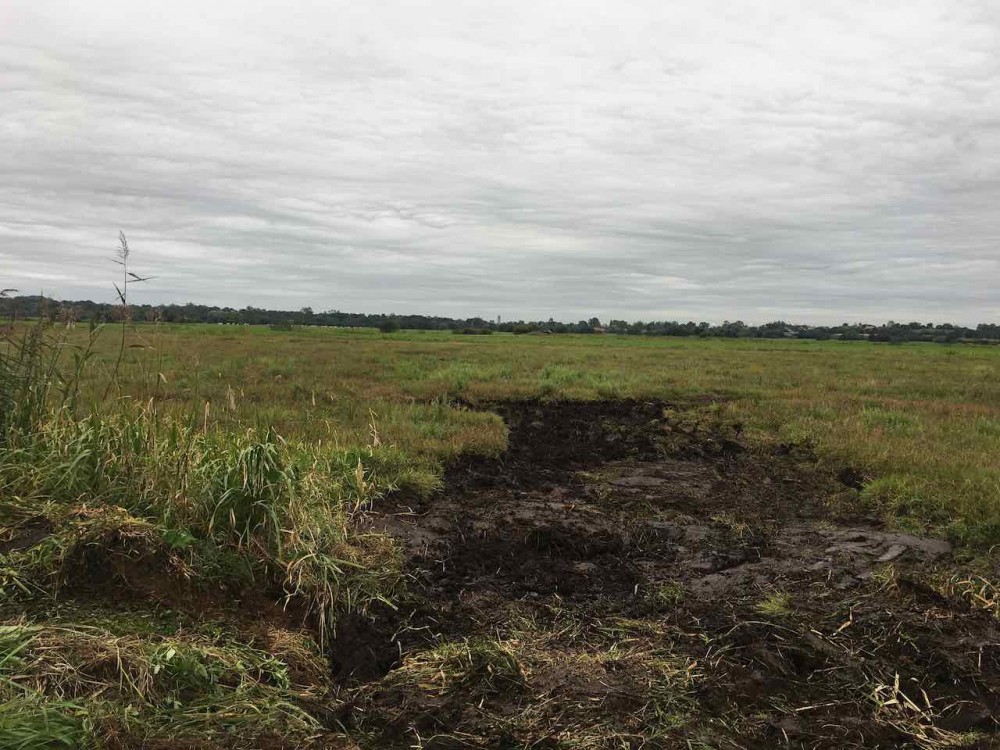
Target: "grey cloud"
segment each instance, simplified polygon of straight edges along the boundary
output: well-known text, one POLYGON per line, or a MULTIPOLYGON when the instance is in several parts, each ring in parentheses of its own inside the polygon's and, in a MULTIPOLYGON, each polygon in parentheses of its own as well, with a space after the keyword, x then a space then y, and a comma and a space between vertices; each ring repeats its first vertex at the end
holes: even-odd
POLYGON ((783 1, 752 8, 742 3, 508 3, 165 3, 11 1, 0 8, 0 272, 2 284, 63 297, 111 297, 109 259, 119 228, 127 231, 141 269, 159 277, 140 293, 152 300, 495 316, 656 318, 830 321, 916 318, 974 322, 1000 317, 995 285, 1000 257, 1000 15, 992 3, 931 0, 899 6, 849 1, 827 9, 783 1))

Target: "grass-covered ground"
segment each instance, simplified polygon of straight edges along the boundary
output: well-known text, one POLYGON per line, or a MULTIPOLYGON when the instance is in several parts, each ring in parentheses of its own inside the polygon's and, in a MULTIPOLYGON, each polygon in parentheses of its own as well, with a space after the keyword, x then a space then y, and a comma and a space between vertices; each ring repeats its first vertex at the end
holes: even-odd
MULTIPOLYGON (((208 423, 229 426, 264 423, 289 438, 343 447, 370 445, 372 428, 402 455, 409 481, 431 485, 437 463, 462 451, 496 451, 504 445, 503 425, 497 419, 454 406, 528 397, 587 399, 642 398, 701 399, 708 410, 745 425, 753 439, 814 445, 820 456, 863 473, 863 495, 876 511, 899 526, 941 529, 959 541, 984 546, 1000 542, 1000 370, 1000 348, 922 344, 895 345, 852 342, 669 339, 614 336, 468 336, 427 332, 381 334, 375 331, 307 328, 286 332, 243 326, 148 326, 131 339, 154 349, 132 349, 122 375, 125 392, 143 398, 154 397, 180 412, 203 414, 208 403, 208 423)), ((90 374, 98 394, 114 356, 116 340, 105 335, 90 374)), ((69 338, 80 344, 86 334, 81 330, 69 338)))
MULTIPOLYGON (((896 528, 945 535, 980 560, 1000 538, 1000 351, 992 347, 781 341, 659 339, 607 336, 471 336, 420 332, 153 325, 120 329, 15 329, 0 370, 0 747, 266 747, 380 745, 385 715, 408 721, 406 685, 439 699, 549 690, 541 664, 640 665, 621 679, 670 694, 626 709, 654 710, 665 736, 697 719, 691 698, 703 665, 695 651, 653 649, 623 634, 631 650, 619 651, 617 635, 580 628, 560 641, 559 629, 525 622, 502 637, 478 631, 415 647, 390 674, 347 695, 337 679, 338 649, 354 649, 337 624, 415 604, 408 553, 369 514, 388 495, 425 499, 441 489, 445 463, 464 453, 499 454, 507 444, 507 427, 487 405, 517 399, 662 400, 679 405, 680 434, 696 435, 704 424, 764 453, 788 451, 847 483, 837 502, 896 528), (453 680, 472 691, 452 693, 453 680)), ((553 747, 638 747, 653 736, 632 728, 580 729, 587 745, 566 741, 553 747)), ((996 608, 991 581, 970 577, 946 584, 981 609, 996 608)), ((781 622, 796 607, 788 592, 775 591, 747 610, 781 622)), ((746 546, 759 530, 722 511, 711 522, 746 546)), ((566 716, 542 712, 512 734, 555 731, 566 716)), ((664 583, 661 608, 683 596, 682 586, 664 583)), ((892 694, 891 675, 881 673, 873 688, 892 694)), ((934 722, 908 716, 923 733, 934 722)))

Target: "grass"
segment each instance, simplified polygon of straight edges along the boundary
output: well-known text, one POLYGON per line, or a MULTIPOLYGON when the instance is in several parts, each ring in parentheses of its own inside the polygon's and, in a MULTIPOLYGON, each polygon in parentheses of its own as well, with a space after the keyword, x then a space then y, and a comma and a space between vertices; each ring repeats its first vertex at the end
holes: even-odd
MULTIPOLYGON (((263 602, 282 607, 310 635, 298 653, 327 651, 338 617, 390 599, 402 580, 398 554, 389 538, 355 529, 355 519, 381 492, 420 478, 372 433, 367 444, 339 447, 287 439, 262 424, 233 429, 210 420, 210 409, 170 410, 154 397, 141 400, 126 395, 79 404, 80 386, 99 384, 85 379, 85 360, 100 336, 91 330, 80 348, 64 333, 39 324, 12 336, 0 356, 0 667, 0 746, 28 747, 139 746, 162 737, 221 738, 275 736, 305 740, 321 727, 306 707, 322 677, 301 688, 292 683, 289 665, 274 657, 274 642, 265 651, 227 637, 221 641, 196 633, 170 638, 147 632, 116 632, 79 622, 53 622, 44 605, 72 596, 104 609, 121 597, 146 600, 148 614, 155 614, 158 602, 201 599, 203 611, 238 606, 243 592, 256 591, 263 602)), ((129 361, 120 342, 104 391, 125 389, 117 374, 129 361)))
POLYGON ((791 598, 789 594, 785 592, 772 592, 758 602, 755 607, 756 611, 762 615, 774 618, 781 618, 790 616, 793 612, 791 598))
MULTIPOLYGON (((379 449, 322 455, 307 445, 285 441, 272 431, 233 434, 201 429, 158 414, 149 406, 133 404, 113 414, 74 418, 61 415, 30 433, 12 432, 0 466, 0 481, 6 492, 0 513, 7 521, 45 520, 57 531, 29 549, 8 554, 8 567, 30 577, 36 568, 52 571, 60 581, 62 567, 79 562, 88 546, 150 557, 162 552, 177 557, 186 572, 202 569, 196 558, 225 551, 246 558, 246 569, 280 582, 290 597, 302 598, 323 624, 334 617, 333 609, 342 601, 357 605, 380 597, 386 582, 396 574, 379 538, 348 538, 349 517, 370 499, 374 483, 390 486, 393 478, 365 468, 364 461, 377 465, 379 449)), ((16 581, 17 586, 31 587, 39 582, 16 581)))
MULTIPOLYGON (((561 633, 555 634, 527 626, 508 641, 482 637, 448 642, 406 658, 400 666, 380 681, 360 688, 355 699, 365 708, 363 713, 383 723, 404 726, 415 715, 426 717, 428 733, 435 729, 433 717, 467 713, 471 727, 477 727, 476 714, 490 710, 492 700, 505 705, 516 703, 519 708, 480 726, 486 733, 507 737, 511 747, 531 746, 544 736, 546 746, 584 749, 654 746, 691 722, 695 687, 700 676, 697 663, 673 652, 635 647, 605 648, 561 633), (582 688, 585 700, 565 700, 564 692, 582 688), (602 711, 602 702, 613 697, 618 704, 613 712, 602 711)), ((420 735, 419 722, 410 747, 437 746, 431 739, 446 746, 482 746, 490 743, 490 735, 420 735)))
POLYGON ((161 637, 122 635, 96 627, 18 624, 0 625, 0 692, 6 700, 0 706, 0 737, 24 747, 99 745, 115 737, 152 738, 167 730, 179 739, 189 736, 203 740, 235 729, 248 737, 276 733, 304 738, 316 733, 320 725, 301 707, 315 688, 293 685, 288 665, 279 657, 251 646, 190 634, 161 637))
POLYGON ((438 697, 460 691, 464 700, 469 696, 480 699, 492 694, 522 690, 524 685, 522 669, 515 655, 515 647, 492 639, 476 638, 455 642, 446 642, 438 647, 409 657, 385 679, 396 687, 408 691, 419 691, 438 697))
MULTIPOLYGON (((863 497, 873 510, 898 527, 942 531, 961 543, 984 547, 1000 542, 1000 465, 994 460, 1000 449, 1000 348, 987 347, 839 342, 665 339, 610 336, 524 336, 456 337, 448 333, 404 332, 388 336, 369 330, 298 328, 288 332, 241 326, 138 326, 135 340, 156 343, 161 369, 152 374, 145 350, 127 350, 119 375, 125 393, 148 399, 158 387, 157 409, 185 414, 196 411, 204 422, 229 430, 256 423, 272 427, 282 436, 312 444, 349 449, 370 444, 373 426, 398 457, 400 481, 424 492, 434 486, 440 462, 462 451, 493 452, 504 447, 504 428, 496 417, 455 405, 511 398, 661 398, 684 401, 702 399, 702 410, 743 425, 750 438, 761 443, 783 442, 811 446, 822 461, 859 470, 865 481, 863 497)), ((110 340, 98 343, 81 387, 83 398, 98 398, 115 364, 117 351, 110 340)), ((89 344, 84 331, 71 331, 66 342, 82 351, 89 344)))
MULTIPOLYGON (((426 496, 440 486, 442 464, 461 452, 500 453, 507 441, 502 419, 475 406, 510 398, 659 398, 676 402, 692 430, 702 421, 738 424, 745 439, 758 446, 796 445, 808 460, 850 470, 859 480, 858 499, 893 526, 942 533, 974 550, 1000 543, 1000 356, 998 348, 832 342, 663 339, 607 336, 454 336, 450 334, 298 328, 288 331, 236 326, 122 325, 120 339, 79 327, 18 327, 0 358, 0 747, 142 747, 172 737, 266 746, 269 735, 304 744, 331 731, 324 668, 339 617, 395 601, 403 586, 399 552, 390 538, 365 528, 365 510, 395 488, 426 496), (269 624, 286 617, 290 627, 266 636, 232 628, 243 617, 269 624), (163 613, 184 597, 204 604, 204 617, 171 619, 163 613)), ((543 733, 548 721, 574 727, 578 747, 600 747, 610 736, 626 747, 688 723, 696 668, 678 654, 595 650, 515 635, 505 640, 463 639, 412 654, 376 687, 384 693, 405 692, 436 710, 463 695, 487 702, 495 694, 525 691, 540 698, 510 725, 513 736, 543 733), (642 697, 620 726, 593 726, 587 713, 553 716, 547 700, 547 671, 563 675, 628 674, 627 693, 642 697)), ((995 614, 996 592, 987 579, 965 578, 949 583, 951 593, 995 614)), ((919 717, 899 716, 893 685, 886 680, 870 698, 891 724, 923 726, 919 717)), ((666 583, 647 594, 651 609, 667 614, 685 598, 681 586, 666 583)), ((759 616, 788 620, 790 597, 778 591, 756 604, 759 616)), ((744 519, 717 515, 714 527, 738 540, 754 532, 744 519)))

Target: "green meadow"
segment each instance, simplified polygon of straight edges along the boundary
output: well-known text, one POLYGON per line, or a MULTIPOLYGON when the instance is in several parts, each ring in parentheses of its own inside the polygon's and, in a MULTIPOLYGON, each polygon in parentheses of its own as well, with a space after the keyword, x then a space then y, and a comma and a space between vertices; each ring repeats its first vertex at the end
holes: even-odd
MULTIPOLYGON (((500 454, 507 444, 507 429, 490 404, 511 399, 570 400, 663 399, 689 424, 724 425, 764 452, 785 445, 821 467, 851 477, 850 502, 891 527, 946 535, 972 558, 1000 541, 1000 348, 914 344, 645 338, 602 335, 457 335, 452 333, 197 325, 83 326, 24 324, 9 332, 0 363, 0 742, 4 748, 112 748, 223 747, 377 747, 376 734, 344 739, 337 712, 356 700, 333 681, 329 664, 339 621, 398 607, 409 589, 398 544, 365 519, 394 490, 425 499, 441 488, 445 463, 463 453, 500 454)), ((434 688, 446 664, 456 680, 522 682, 513 644, 444 641, 434 649, 418 652, 378 684, 391 694, 411 678, 434 688)), ((672 728, 694 720, 688 690, 697 673, 643 651, 640 667, 672 690, 661 718, 672 728)), ((779 592, 762 616, 784 617, 789 605, 779 592)), ((621 656, 610 650, 586 662, 600 671, 621 656)), ((993 583, 975 578, 977 595, 995 601, 993 583)), ((605 735, 589 747, 629 747, 605 735)))
MULTIPOLYGON (((471 407, 511 398, 572 399, 658 398, 694 406, 708 415, 744 425, 751 440, 811 446, 819 459, 854 469, 863 476, 862 499, 894 526, 935 530, 963 543, 986 546, 1000 542, 1000 361, 1000 347, 767 340, 675 339, 596 335, 510 335, 470 336, 420 331, 383 334, 367 329, 300 328, 289 332, 249 326, 150 326, 137 329, 132 343, 149 347, 128 349, 120 392, 141 399, 155 398, 174 412, 192 414, 224 428, 266 423, 288 437, 347 448, 371 444, 372 433, 398 453, 412 480, 431 487, 442 461, 463 451, 490 452, 504 447, 504 429, 499 419, 471 407)), ((92 395, 100 393, 114 354, 112 336, 104 336, 88 375, 92 395)), ((83 334, 74 332, 68 340, 79 346, 83 334)))

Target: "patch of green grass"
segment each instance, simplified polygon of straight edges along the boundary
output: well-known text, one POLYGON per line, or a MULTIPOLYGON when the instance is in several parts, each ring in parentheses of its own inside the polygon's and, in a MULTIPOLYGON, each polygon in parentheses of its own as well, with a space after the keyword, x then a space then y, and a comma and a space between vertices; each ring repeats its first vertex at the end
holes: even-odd
POLYGON ((793 611, 790 595, 785 592, 777 591, 769 594, 755 604, 755 610, 766 617, 779 618, 789 617, 793 611))
POLYGON ((674 608, 683 601, 685 594, 683 587, 678 582, 668 582, 658 584, 649 588, 644 594, 644 598, 647 603, 656 610, 669 610, 674 608))
POLYGON ((12 750, 74 750, 88 745, 88 733, 84 713, 80 707, 67 701, 51 700, 36 694, 15 694, 0 703, 0 746, 12 750))
MULTIPOLYGON (((205 573, 198 559, 223 561, 226 549, 248 559, 247 570, 261 570, 283 583, 290 596, 304 599, 322 622, 333 622, 337 606, 364 606, 366 602, 384 598, 400 574, 388 539, 359 538, 351 543, 348 518, 390 487, 401 467, 379 449, 316 452, 312 447, 283 440, 275 432, 234 434, 199 430, 141 407, 119 415, 64 419, 27 435, 15 434, 0 461, 0 478, 12 492, 12 500, 0 501, 8 518, 24 514, 24 506, 47 507, 53 533, 31 548, 0 556, 4 590, 28 592, 33 587, 56 587, 64 579, 63 567, 77 564, 90 548, 144 558, 177 558, 172 568, 205 573)), ((15 524, 8 533, 19 533, 15 524)))
POLYGON ((870 429, 880 431, 887 436, 910 434, 920 428, 914 415, 906 413, 898 409, 888 409, 876 406, 862 408, 862 421, 870 429))

